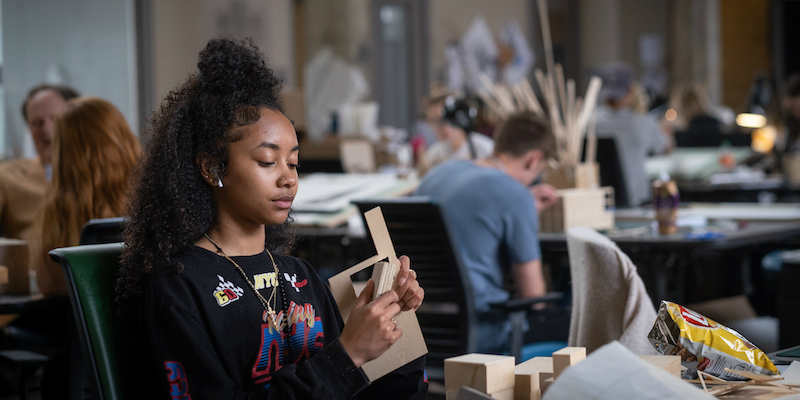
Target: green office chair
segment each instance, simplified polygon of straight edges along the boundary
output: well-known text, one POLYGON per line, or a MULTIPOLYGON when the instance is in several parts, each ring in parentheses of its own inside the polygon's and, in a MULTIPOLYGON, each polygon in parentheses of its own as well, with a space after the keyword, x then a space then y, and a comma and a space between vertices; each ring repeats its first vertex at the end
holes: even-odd
POLYGON ((135 334, 138 320, 136 316, 118 314, 115 309, 114 292, 119 264, 119 259, 123 246, 122 242, 113 244, 87 245, 56 249, 49 253, 52 259, 62 265, 68 284, 70 299, 85 360, 88 360, 90 386, 94 399, 105 400, 154 398, 156 380, 149 373, 152 369, 147 367, 141 337, 135 334))

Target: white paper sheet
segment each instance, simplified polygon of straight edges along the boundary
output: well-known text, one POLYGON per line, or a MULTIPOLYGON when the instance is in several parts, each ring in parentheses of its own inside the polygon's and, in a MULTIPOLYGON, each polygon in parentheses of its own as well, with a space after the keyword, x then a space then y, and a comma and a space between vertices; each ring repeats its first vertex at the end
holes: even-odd
POLYGON ((575 399, 592 400, 610 399, 623 400, 629 399, 650 400, 716 399, 714 397, 675 376, 644 361, 618 342, 614 341, 596 350, 584 360, 566 369, 548 389, 542 400, 571 400, 575 399))

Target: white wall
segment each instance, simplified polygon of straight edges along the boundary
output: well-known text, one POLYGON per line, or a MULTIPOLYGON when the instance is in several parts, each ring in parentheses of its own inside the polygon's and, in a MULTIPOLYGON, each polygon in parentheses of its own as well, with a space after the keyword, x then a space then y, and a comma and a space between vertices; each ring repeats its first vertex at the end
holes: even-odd
POLYGON ((293 11, 292 0, 201 0, 172 0, 166 1, 154 0, 152 5, 153 51, 154 104, 158 105, 167 93, 182 83, 190 73, 196 72, 199 52, 211 38, 223 36, 239 39, 246 37, 252 37, 261 50, 267 54, 270 65, 284 81, 284 87, 293 87, 295 80, 294 74, 293 11))
POLYGON ((20 111, 21 103, 30 88, 42 82, 70 84, 82 94, 103 97, 118 106, 136 132, 138 124, 134 12, 133 0, 2 0, 2 37, 5 126, 6 140, 0 143, 0 156, 34 156, 35 152, 20 111))

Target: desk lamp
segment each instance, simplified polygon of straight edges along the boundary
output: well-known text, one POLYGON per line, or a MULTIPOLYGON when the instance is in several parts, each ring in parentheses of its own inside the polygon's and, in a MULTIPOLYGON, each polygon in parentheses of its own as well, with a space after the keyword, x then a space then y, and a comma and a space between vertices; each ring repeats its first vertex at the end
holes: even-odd
POLYGON ((745 110, 745 112, 738 114, 736 118, 736 123, 741 127, 755 129, 762 128, 767 125, 766 109, 768 109, 771 103, 772 92, 768 82, 763 73, 758 73, 754 82, 750 89, 745 110))

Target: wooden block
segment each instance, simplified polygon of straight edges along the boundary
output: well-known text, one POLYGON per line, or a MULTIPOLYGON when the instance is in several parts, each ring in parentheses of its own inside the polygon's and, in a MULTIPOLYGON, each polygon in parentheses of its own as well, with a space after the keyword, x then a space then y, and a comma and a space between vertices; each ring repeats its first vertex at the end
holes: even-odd
POLYGON ((675 376, 680 377, 681 375, 681 360, 680 356, 674 355, 666 356, 668 355, 639 355, 643 360, 675 376))
POLYGON ((563 232, 574 226, 584 226, 594 229, 606 229, 614 227, 614 214, 607 209, 610 190, 606 187, 600 188, 590 188, 562 189, 558 190, 558 199, 552 206, 542 212, 540 219, 540 230, 544 232, 563 232))
POLYGON ((553 353, 553 378, 556 380, 565 369, 581 361, 586 358, 586 348, 582 347, 566 347, 553 353))
POLYGON ((377 262, 373 268, 372 279, 375 285, 375 289, 373 293, 373 300, 379 297, 386 292, 395 288, 396 279, 399 271, 399 266, 388 262, 377 262))
POLYGON ((554 377, 550 377, 545 379, 540 383, 542 387, 541 391, 543 395, 549 387, 553 382, 554 381, 554 377))
POLYGON ((544 394, 545 390, 545 381, 550 380, 551 382, 554 378, 554 376, 552 372, 540 372, 539 375, 539 385, 541 393, 544 394))
POLYGON ((501 400, 514 400, 515 392, 514 386, 506 389, 494 392, 490 394, 491 398, 501 400))
POLYGON ((456 400, 458 393, 458 391, 454 390, 446 390, 446 400, 456 400))
POLYGON ((445 388, 451 390, 457 390, 464 386, 470 387, 485 393, 494 393, 506 389, 514 387, 514 364, 515 360, 513 356, 505 356, 481 354, 469 354, 450 358, 444 360, 445 374, 445 388))
POLYGON ((475 389, 465 386, 456 391, 447 390, 447 394, 452 393, 456 394, 452 398, 456 400, 490 400, 494 398, 489 395, 481 392, 475 389))
POLYGON ((7 266, 1 265, 0 266, 0 284, 7 284, 9 281, 9 270, 7 266))
POLYGON ((552 357, 535 357, 515 366, 515 400, 539 400, 541 397, 540 374, 545 373, 549 375, 544 378, 552 377, 553 367, 553 361, 552 357))
POLYGON ((524 393, 517 393, 516 389, 515 388, 514 396, 514 400, 541 400, 541 391, 539 390, 534 391, 536 392, 524 393))

